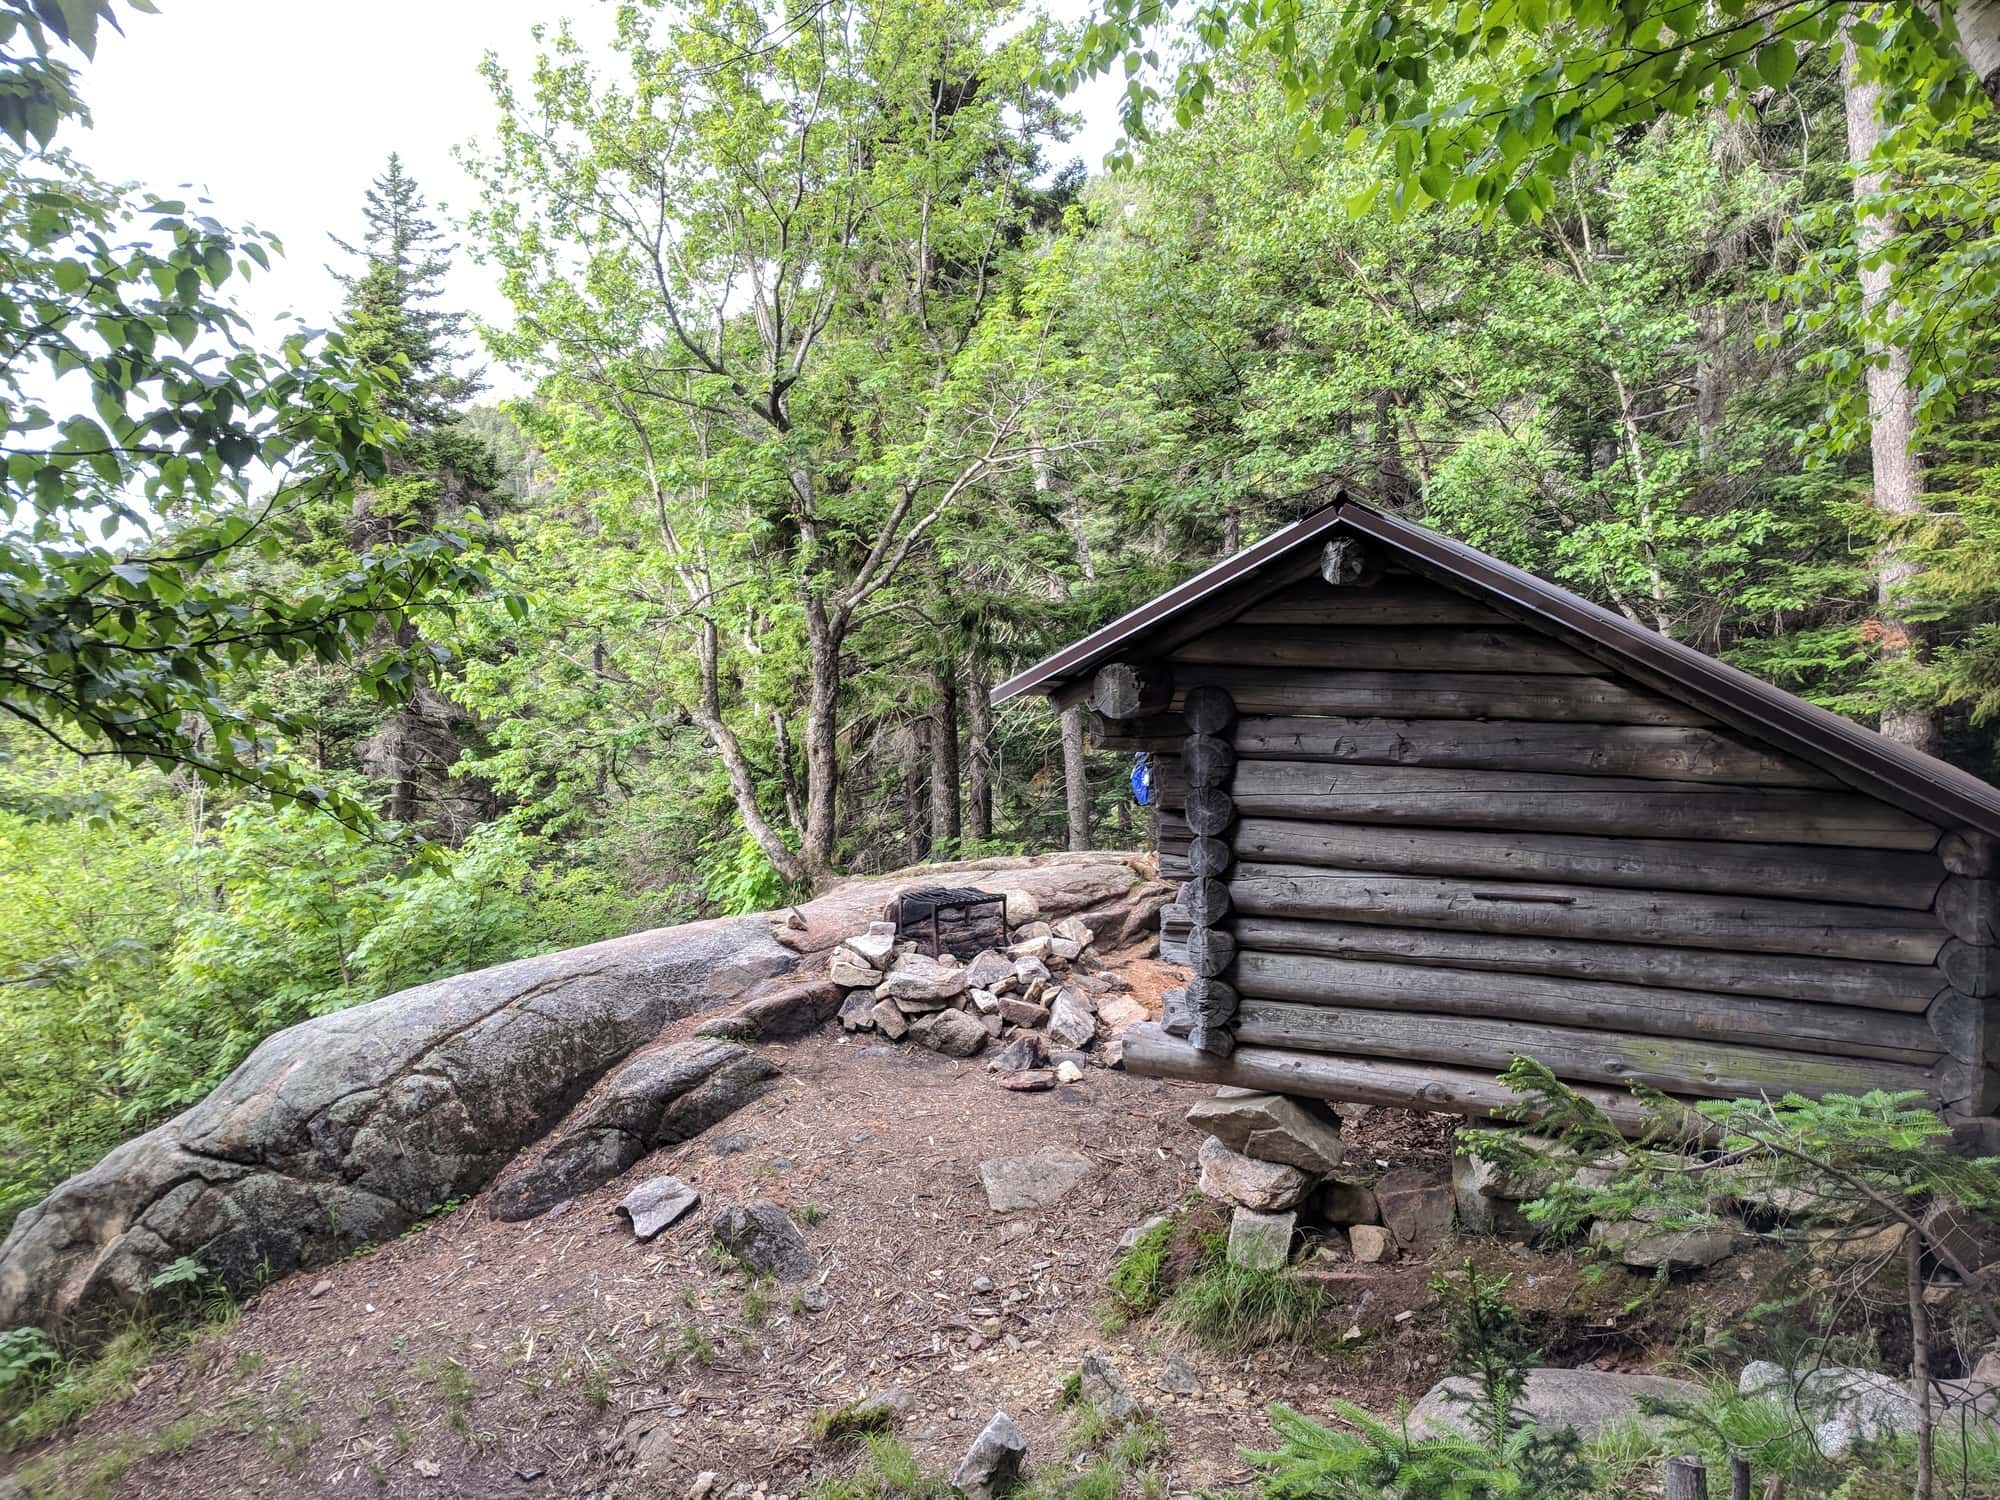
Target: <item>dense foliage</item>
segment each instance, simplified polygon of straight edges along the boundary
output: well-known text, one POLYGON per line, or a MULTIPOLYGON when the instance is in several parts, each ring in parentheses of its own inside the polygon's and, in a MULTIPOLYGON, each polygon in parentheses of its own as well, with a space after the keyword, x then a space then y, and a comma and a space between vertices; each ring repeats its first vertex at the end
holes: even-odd
POLYGON ((1245 7, 1203 36, 1180 120, 1154 108, 1143 48, 1131 58, 1146 135, 1114 170, 1072 160, 1054 77, 1158 12, 1135 7, 1071 32, 1008 3, 691 1, 621 6, 606 54, 552 28, 525 78, 488 65, 496 116, 468 157, 482 200, 454 228, 394 158, 355 213, 332 334, 265 336, 228 299, 277 247, 194 206, 99 182, 62 148, 83 61, 111 5, 1 0, 0 376, 8 516, 0 543, 0 885, 14 920, 0 929, 0 1218, 116 1139, 183 1108, 275 1027, 442 973, 657 921, 777 904, 835 876, 934 857, 1148 840, 1119 763, 1086 755, 1082 713, 987 699, 1009 671, 1344 490, 1441 528, 1806 695, 1992 773, 2000 681, 2000 485, 1989 289, 1997 144, 1990 108, 1928 10, 1888 8, 1845 56, 1822 11, 1741 7, 1761 38, 1746 58, 1694 29, 1652 105, 1591 72, 1584 119, 1541 108, 1550 48, 1644 46, 1625 14, 1583 5, 1379 8, 1262 27, 1285 7, 1245 7), (471 328, 442 295, 444 270, 468 252, 496 275, 513 312, 484 348, 534 383, 528 398, 484 406, 471 328))

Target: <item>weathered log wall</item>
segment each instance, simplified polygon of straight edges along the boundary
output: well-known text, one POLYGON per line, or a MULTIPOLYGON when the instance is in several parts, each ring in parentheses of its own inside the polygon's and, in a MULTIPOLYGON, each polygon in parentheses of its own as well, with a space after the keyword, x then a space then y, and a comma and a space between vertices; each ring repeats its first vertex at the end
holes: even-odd
POLYGON ((1170 999, 1162 1047, 1128 1054, 1134 1066, 1223 1078, 1285 1076, 1296 1091, 1486 1109, 1495 1096, 1472 1083, 1529 1054, 1593 1089, 1639 1082, 1686 1097, 1913 1088, 1955 1116, 2000 1108, 2000 857, 1987 835, 1938 827, 1846 786, 1827 769, 1747 738, 1688 703, 1614 674, 1583 649, 1416 573, 1342 560, 1340 570, 1283 585, 1143 664, 1144 711, 1097 722, 1098 744, 1154 756, 1162 874, 1188 883, 1162 929, 1167 955, 1199 965, 1196 983, 1170 999), (1210 727, 1223 697, 1235 712, 1226 734, 1210 727), (1215 1036, 1225 1014, 1236 1051, 1215 1036))

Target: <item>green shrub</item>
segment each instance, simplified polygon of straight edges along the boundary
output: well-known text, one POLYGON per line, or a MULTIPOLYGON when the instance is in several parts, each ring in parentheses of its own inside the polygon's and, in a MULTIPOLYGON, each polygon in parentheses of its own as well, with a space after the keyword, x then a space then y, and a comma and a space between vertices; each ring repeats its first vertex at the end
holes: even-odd
POLYGON ((1150 1228, 1128 1249, 1121 1253, 1109 1277, 1110 1289, 1126 1309, 1135 1313, 1150 1311, 1164 1299, 1168 1292, 1168 1260, 1175 1226, 1169 1221, 1150 1228))

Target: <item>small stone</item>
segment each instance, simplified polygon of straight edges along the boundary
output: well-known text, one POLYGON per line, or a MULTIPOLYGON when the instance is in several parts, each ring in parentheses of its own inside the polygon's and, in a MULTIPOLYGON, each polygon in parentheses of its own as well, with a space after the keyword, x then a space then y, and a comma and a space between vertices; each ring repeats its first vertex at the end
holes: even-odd
POLYGON ((1017 928, 1039 920, 1041 915, 1039 904, 1033 894, 1027 891, 1017 889, 1004 892, 1004 906, 1005 920, 1010 928, 1017 928))
POLYGON ((1062 1083, 1069 1084, 1079 1082, 1083 1076, 1082 1070, 1074 1061, 1066 1059, 1059 1063, 1053 1073, 1054 1079, 1062 1083))
POLYGON ((988 1061, 988 1069, 995 1072, 1016 1072, 1040 1068, 1045 1060, 1045 1051, 1041 1037, 1034 1033, 1018 1033, 988 1061))
POLYGON ((1000 999, 988 990, 974 988, 968 991, 969 1002, 974 1011, 982 1015, 997 1015, 1000 1011, 1000 999))
POLYGON ((871 1014, 875 1028, 891 1040, 901 1040, 908 1032, 909 1024, 898 1005, 888 1000, 881 1000, 874 1005, 871 1014))
POLYGON ((754 1274, 771 1276, 783 1283, 805 1280, 817 1271, 817 1261, 796 1226, 777 1203, 759 1199, 744 1205, 732 1205, 718 1212, 712 1224, 713 1240, 754 1274))
POLYGON ((1057 937, 1051 937, 1048 941, 1052 957, 1066 961, 1072 961, 1078 957, 1082 951, 1082 945, 1057 937))
POLYGON ((911 954, 897 958, 895 965, 880 983, 879 993, 891 1000, 944 1004, 966 992, 968 986, 966 970, 955 963, 948 963, 919 954, 911 954))
POLYGON ((1127 995, 1110 995, 1098 1001, 1098 1017, 1103 1024, 1115 1033, 1121 1032, 1128 1026, 1151 1019, 1151 1014, 1142 1003, 1127 995))
POLYGON ((1045 921, 1033 920, 1014 927, 1013 935, 1016 942, 1050 937, 1054 934, 1051 925, 1045 921))
POLYGON ((944 1008, 929 1014, 910 1024, 910 1037, 912 1041, 930 1050, 955 1058, 968 1058, 979 1052, 989 1040, 988 1032, 980 1022, 963 1012, 944 1008))
POLYGON ((871 1030, 875 1028, 874 1012, 878 1002, 871 990, 861 989, 850 993, 843 1002, 838 1018, 844 1030, 851 1031, 871 1030))
POLYGON ((1066 987, 1057 993, 1050 1011, 1047 1032, 1051 1044, 1065 1048, 1082 1048, 1095 1038, 1096 1024, 1094 1015, 1075 991, 1066 987))
POLYGON ((1144 1237, 1158 1227, 1171 1223, 1171 1219, 1168 1215, 1156 1214, 1127 1230, 1119 1240, 1118 1247, 1121 1252, 1132 1249, 1144 1237))
POLYGON ((441 1476, 442 1470, 441 1465, 434 1461, 425 1459, 418 1459, 413 1462, 412 1467, 415 1473, 424 1478, 436 1478, 441 1476))
POLYGON ((976 1018, 988 1034, 989 1039, 997 1040, 1003 1033, 1005 1026, 1004 1019, 997 1014, 981 1015, 976 1018))
POLYGON ((1179 1356, 1168 1358, 1157 1378, 1161 1389, 1171 1394, 1184 1395, 1199 1395, 1203 1388, 1202 1383, 1194 1371, 1179 1356))
POLYGON ((1372 1188, 1382 1220, 1399 1246, 1408 1249, 1429 1246, 1451 1229, 1455 1201, 1450 1182, 1441 1172, 1425 1167, 1401 1167, 1386 1173, 1372 1188))
POLYGON ((719 1475, 714 1471, 702 1471, 696 1475, 686 1494, 686 1500, 707 1500, 715 1489, 719 1481, 719 1475))
POLYGON ((1227 1243, 1227 1258, 1230 1263, 1251 1269, 1280 1270, 1289 1260, 1291 1239, 1296 1225, 1296 1213, 1262 1213, 1239 1207, 1232 1216, 1227 1243))
POLYGON ((330 1278, 320 1278, 313 1285, 308 1295, 310 1299, 317 1300, 333 1289, 333 1283, 330 1278))
POLYGON ((1043 1092, 1054 1088, 1058 1075, 1052 1070, 1036 1068, 1015 1070, 1000 1073, 997 1080, 1002 1088, 1016 1092, 1043 1092))
POLYGON ((805 1289, 799 1296, 798 1302, 801 1310, 810 1314, 824 1312, 830 1304, 830 1297, 821 1286, 812 1286, 805 1289))
POLYGON ((995 1500, 1018 1481, 1022 1474, 1028 1449, 1025 1438, 1009 1415, 1003 1410, 997 1412, 975 1439, 952 1477, 952 1485, 970 1500, 995 1500))
POLYGON ((1132 1395, 1107 1354, 1101 1351, 1090 1351, 1084 1358, 1079 1369, 1079 1389, 1082 1399, 1099 1414, 1111 1422, 1122 1424, 1143 1418, 1144 1410, 1132 1395))
POLYGON ((617 1211, 627 1216, 637 1239, 647 1242, 700 1204, 701 1196, 699 1192, 672 1175, 661 1175, 648 1180, 631 1191, 617 1206, 617 1211))
POLYGON ((642 1472, 664 1468, 671 1462, 677 1445, 668 1422, 663 1413, 647 1412, 628 1417, 620 1429, 614 1445, 614 1461, 642 1472))
POLYGON ((1018 982, 1025 986, 1031 985, 1036 981, 1046 981, 1051 977, 1048 968, 1037 958, 1020 957, 1016 959, 1013 965, 1013 972, 1018 982))
POLYGON ((983 1295, 990 1294, 995 1288, 994 1283, 990 1277, 983 1275, 974 1278, 970 1289, 977 1295, 983 1295))
POLYGON ((1022 987, 1019 997, 1025 1003, 1041 1006, 1046 1010, 1046 1003, 1052 1000, 1053 977, 1039 977, 1030 980, 1022 987))
POLYGON ((992 1211, 1007 1212, 1047 1206, 1058 1200, 1094 1173, 1093 1161, 1075 1152, 1052 1147, 1027 1155, 980 1162, 979 1174, 992 1211))
POLYGON ((883 979, 883 972, 843 947, 835 950, 830 961, 829 976, 833 983, 848 989, 873 990, 883 979))
POLYGON ((1219 1098, 1200 1101, 1187 1112, 1186 1121, 1192 1127, 1215 1137, 1236 1152, 1263 1161, 1282 1163, 1321 1177, 1339 1167, 1344 1149, 1338 1125, 1294 1100, 1272 1093, 1225 1099, 1219 1098))
POLYGON ((999 1000, 999 1012, 1004 1020, 1014 1025, 1038 1029, 1046 1026, 1050 1014, 1047 1009, 1039 1005, 1006 995, 999 1000))
POLYGON ((965 970, 969 987, 977 989, 987 989, 1014 976, 1014 963, 993 949, 985 949, 975 956, 965 970))
POLYGON ((894 963, 897 947, 897 936, 894 922, 872 922, 867 931, 844 940, 841 947, 865 964, 878 970, 887 970, 894 963))
POLYGON ((1232 1150, 1212 1135, 1204 1140, 1197 1157, 1200 1172, 1198 1188, 1205 1195, 1266 1214, 1295 1208, 1312 1185, 1313 1179, 1295 1167, 1252 1159, 1232 1150))
POLYGON ((1094 934, 1088 924, 1077 917, 1071 916, 1062 919, 1054 924, 1051 930, 1053 936, 1076 944, 1080 949, 1090 946, 1094 940, 1094 934))
POLYGON ((861 1425, 861 1430, 872 1430, 871 1423, 886 1420, 887 1426, 896 1426, 916 1413, 920 1407, 917 1399, 905 1388, 893 1387, 870 1395, 855 1403, 849 1410, 861 1425))
POLYGON ((1052 955, 1052 940, 1045 936, 1015 942, 1004 951, 1017 960, 1030 960, 1044 963, 1052 955))
POLYGON ((1387 1261, 1393 1253, 1393 1242, 1388 1231, 1379 1225, 1358 1224, 1351 1227, 1348 1232, 1350 1249, 1355 1261, 1362 1264, 1378 1264, 1387 1261))

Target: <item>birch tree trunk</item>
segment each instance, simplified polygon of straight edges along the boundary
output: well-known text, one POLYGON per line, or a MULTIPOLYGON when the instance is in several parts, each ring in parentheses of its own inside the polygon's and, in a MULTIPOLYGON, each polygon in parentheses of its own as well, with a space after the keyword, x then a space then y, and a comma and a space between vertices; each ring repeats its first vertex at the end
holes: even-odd
MULTIPOLYGON (((1909 350, 1893 345, 1870 348, 1871 362, 1866 372, 1874 505, 1883 513, 1888 531, 1876 559, 1879 648, 1885 658, 1923 655, 1922 631, 1904 617, 1909 591, 1920 570, 1906 553, 1897 531, 1922 510, 1923 469, 1916 443, 1915 399, 1909 350)), ((1865 212, 1865 204, 1884 187, 1883 174, 1866 166, 1883 136, 1879 85, 1860 78, 1854 45, 1843 21, 1842 73, 1849 158, 1856 168, 1852 191, 1857 205, 1856 244, 1864 303, 1879 304, 1889 293, 1891 272, 1886 265, 1870 266, 1870 260, 1895 236, 1899 227, 1892 216, 1865 212)), ((1881 715, 1880 730, 1887 737, 1927 752, 1935 747, 1938 735, 1934 715, 1923 709, 1887 709, 1881 715)))

